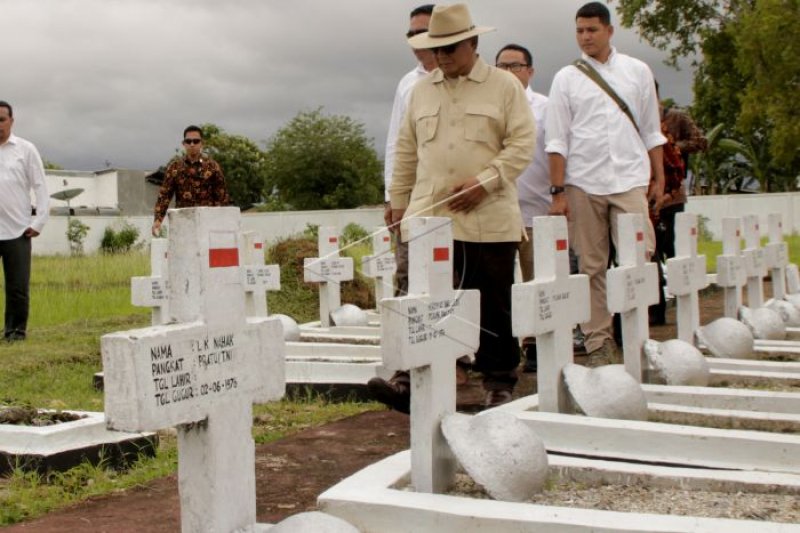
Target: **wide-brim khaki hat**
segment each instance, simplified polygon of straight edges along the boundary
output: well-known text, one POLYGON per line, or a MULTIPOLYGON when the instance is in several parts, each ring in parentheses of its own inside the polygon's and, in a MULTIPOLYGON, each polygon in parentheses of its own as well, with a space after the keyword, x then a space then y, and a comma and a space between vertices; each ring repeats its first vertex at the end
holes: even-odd
POLYGON ((487 32, 495 31, 494 27, 480 27, 473 24, 468 8, 465 4, 454 4, 452 5, 438 5, 434 7, 430 21, 427 33, 419 34, 408 39, 408 43, 415 49, 427 49, 445 46, 456 43, 487 32))

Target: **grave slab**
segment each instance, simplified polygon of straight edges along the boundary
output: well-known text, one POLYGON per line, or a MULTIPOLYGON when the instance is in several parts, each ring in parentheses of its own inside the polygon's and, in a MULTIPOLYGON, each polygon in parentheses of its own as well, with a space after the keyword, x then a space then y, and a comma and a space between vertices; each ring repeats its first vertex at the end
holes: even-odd
POLYGON ((5 474, 17 466, 25 470, 34 470, 42 473, 55 470, 62 471, 76 466, 85 460, 97 465, 102 460, 113 467, 136 461, 140 454, 153 456, 159 442, 157 437, 153 432, 134 433, 111 431, 107 429, 104 414, 95 412, 66 411, 83 418, 69 422, 40 427, 5 424, 0 424, 0 474, 5 474))
POLYGON ((380 345, 356 345, 332 343, 291 342, 286 344, 286 376, 287 384, 321 384, 347 386, 361 386, 374 377, 391 378, 391 372, 383 366, 380 345))
MULTIPOLYGON (((557 533, 594 532, 674 532, 678 531, 748 533, 755 530, 766 532, 800 532, 800 526, 756 521, 706 518, 683 516, 630 513, 505 502, 437 494, 422 494, 400 490, 409 475, 410 452, 401 452, 366 468, 324 492, 317 501, 324 511, 342 518, 366 531, 379 531, 387 533, 428 530, 433 523, 437 532, 456 533, 467 531, 489 531, 503 533, 522 531, 545 531, 557 533)), ((551 469, 564 473, 571 472, 579 480, 590 478, 607 482, 618 478, 627 484, 632 482, 682 485, 686 487, 731 487, 735 490, 745 486, 758 487, 761 475, 748 472, 713 471, 648 465, 637 465, 588 459, 549 455, 551 469)), ((785 484, 787 491, 794 491, 798 480, 796 476, 780 476, 772 473, 769 479, 785 484)))

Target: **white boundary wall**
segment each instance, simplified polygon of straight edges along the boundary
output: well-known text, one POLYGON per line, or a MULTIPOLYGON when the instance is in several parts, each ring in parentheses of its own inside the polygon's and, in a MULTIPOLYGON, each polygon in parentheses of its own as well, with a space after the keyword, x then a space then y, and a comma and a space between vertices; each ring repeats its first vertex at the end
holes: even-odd
MULTIPOLYGON (((709 219, 706 226, 716 240, 721 240, 721 218, 729 216, 742 216, 746 214, 757 214, 764 229, 761 235, 766 235, 767 215, 771 213, 781 213, 785 233, 800 232, 800 193, 771 193, 767 194, 749 194, 694 196, 689 197, 686 210, 709 219)), ((307 224, 316 224, 322 226, 334 226, 342 230, 349 222, 357 223, 369 231, 383 224, 383 207, 361 209, 301 211, 245 214, 242 218, 243 229, 257 231, 268 244, 280 238, 300 233, 306 229, 307 224)), ((107 226, 115 224, 119 225, 121 220, 127 220, 140 229, 140 239, 149 238, 152 217, 75 217, 91 227, 84 244, 85 253, 97 252, 104 231, 107 226)), ((42 235, 34 240, 34 253, 38 255, 69 254, 69 247, 65 236, 67 221, 64 216, 52 216, 42 235)))
MULTIPOLYGON (((371 232, 375 227, 383 225, 383 207, 346 210, 323 210, 243 214, 242 219, 242 230, 252 230, 258 232, 266 242, 270 243, 280 238, 302 233, 309 224, 337 227, 341 231, 348 223, 356 223, 371 232)), ((139 240, 149 240, 152 217, 148 216, 131 217, 93 216, 89 217, 74 216, 91 229, 84 241, 84 253, 92 253, 99 250, 102 237, 106 227, 111 226, 118 230, 125 220, 138 228, 140 233, 139 240)), ((38 255, 69 254, 69 244, 66 237, 67 216, 51 216, 41 235, 33 240, 33 254, 38 255)))
POLYGON ((758 214, 762 237, 767 235, 767 215, 771 213, 781 213, 785 235, 800 231, 800 193, 786 193, 714 195, 702 196, 690 196, 686 206, 686 211, 702 216, 708 219, 706 226, 716 240, 721 240, 721 218, 726 217, 740 217, 747 214, 758 214))

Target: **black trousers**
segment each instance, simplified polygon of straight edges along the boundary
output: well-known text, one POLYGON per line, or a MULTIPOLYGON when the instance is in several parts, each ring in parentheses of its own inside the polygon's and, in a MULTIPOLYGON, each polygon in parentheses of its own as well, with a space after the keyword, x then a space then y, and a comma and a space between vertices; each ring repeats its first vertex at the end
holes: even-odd
POLYGON ((659 213, 659 222, 655 228, 656 242, 656 248, 653 261, 657 262, 659 270, 659 303, 652 305, 649 309, 651 321, 655 323, 664 323, 666 315, 666 301, 664 293, 665 282, 661 264, 666 262, 667 259, 675 257, 675 218, 678 212, 684 212, 685 204, 677 204, 662 209, 659 213))
POLYGON ((454 245, 454 266, 455 289, 476 289, 480 291, 481 332, 480 337, 480 346, 476 354, 475 369, 483 374, 483 385, 488 390, 493 390, 513 388, 517 380, 516 370, 520 361, 520 353, 518 341, 512 334, 511 319, 511 288, 514 282, 514 272, 515 256, 518 244, 514 242, 480 243, 459 241, 455 240, 454 245))
POLYGON ((25 338, 29 311, 29 293, 31 262, 31 239, 23 235, 15 239, 0 240, 0 256, 2 260, 5 284, 5 315, 4 334, 6 339, 13 338, 25 338))

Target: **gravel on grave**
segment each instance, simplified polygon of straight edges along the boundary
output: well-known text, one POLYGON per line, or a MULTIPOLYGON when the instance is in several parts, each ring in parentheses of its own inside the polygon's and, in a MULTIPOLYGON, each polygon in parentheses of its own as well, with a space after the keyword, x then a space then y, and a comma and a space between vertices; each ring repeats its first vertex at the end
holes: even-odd
POLYGON ((751 389, 769 392, 787 392, 800 393, 800 383, 790 382, 767 381, 752 383, 754 382, 728 381, 724 381, 717 384, 712 384, 711 387, 718 388, 745 389, 751 389))
MULTIPOLYGON (((543 505, 626 512, 769 521, 787 523, 800 523, 800 498, 795 494, 734 493, 670 488, 655 488, 640 484, 631 485, 586 483, 561 479, 550 479, 543 492, 532 497, 531 503, 543 505)), ((483 499, 491 499, 489 495, 466 474, 458 473, 454 488, 447 494, 483 499)))

